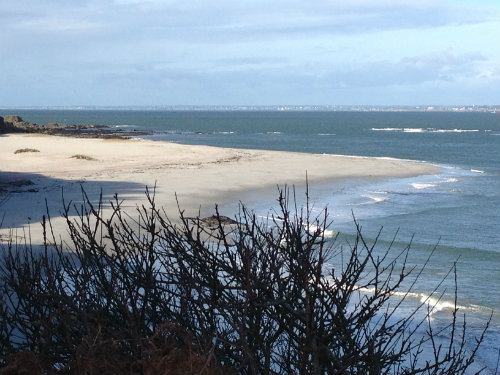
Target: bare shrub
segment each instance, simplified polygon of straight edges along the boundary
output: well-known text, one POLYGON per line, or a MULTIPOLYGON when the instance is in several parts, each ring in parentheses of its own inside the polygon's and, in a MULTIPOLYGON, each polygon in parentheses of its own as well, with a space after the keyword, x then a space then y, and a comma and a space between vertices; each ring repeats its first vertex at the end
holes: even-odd
POLYGON ((62 244, 51 230, 49 217, 43 223, 47 245, 40 249, 24 244, 8 243, 1 261, 0 350, 4 365, 10 366, 8 358, 18 352, 32 352, 46 370, 73 373, 169 374, 173 373, 306 374, 466 374, 484 337, 479 337, 470 354, 465 348, 466 323, 458 324, 455 306, 445 347, 437 341, 444 331, 435 331, 424 303, 408 316, 400 317, 396 314, 401 303, 387 303, 396 291, 400 291, 410 275, 421 271, 405 266, 410 246, 394 255, 391 248, 376 253, 376 243, 367 244, 358 225, 355 242, 346 247, 324 236, 329 225, 327 209, 318 216, 312 216, 308 206, 298 209, 286 191, 279 191, 280 210, 266 220, 259 219, 243 205, 233 223, 217 213, 209 228, 198 218, 186 218, 180 210, 180 220, 174 222, 156 205, 154 194, 146 193, 148 204, 137 209, 137 218, 132 218, 123 211, 118 196, 111 202, 112 212, 108 217, 103 216, 102 201, 95 205, 84 194, 84 205, 63 204, 71 243, 62 244), (331 267, 330 259, 346 257, 338 268, 331 267), (432 353, 422 360, 423 345, 429 344, 432 353), (417 328, 426 328, 426 335, 416 335, 417 328), (78 213, 75 219, 69 216, 73 209, 78 213))

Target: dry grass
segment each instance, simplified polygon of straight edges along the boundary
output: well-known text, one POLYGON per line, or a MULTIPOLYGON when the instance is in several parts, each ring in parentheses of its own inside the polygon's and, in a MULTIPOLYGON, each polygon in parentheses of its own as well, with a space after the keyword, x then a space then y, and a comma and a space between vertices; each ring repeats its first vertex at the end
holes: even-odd
POLYGON ((72 155, 71 158, 82 160, 95 161, 96 159, 90 156, 81 154, 74 154, 76 155, 72 155))
POLYGON ((14 154, 26 153, 33 152, 40 152, 39 150, 31 148, 22 148, 24 149, 19 149, 14 152, 14 154))

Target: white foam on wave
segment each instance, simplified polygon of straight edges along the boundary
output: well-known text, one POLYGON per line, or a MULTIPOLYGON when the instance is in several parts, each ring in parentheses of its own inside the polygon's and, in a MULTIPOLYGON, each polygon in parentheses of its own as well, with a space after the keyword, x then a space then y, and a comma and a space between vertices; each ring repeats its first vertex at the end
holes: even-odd
POLYGON ((436 129, 430 132, 439 133, 464 133, 475 132, 479 132, 479 129, 436 129))
POLYGON ((437 186, 437 184, 433 183, 411 183, 411 184, 415 189, 420 190, 426 189, 437 186))
POLYGON ((422 190, 435 187, 439 185, 439 184, 448 183, 453 183, 458 182, 458 178, 451 177, 444 180, 439 181, 427 182, 417 182, 411 183, 411 185, 414 189, 418 190, 422 190))
POLYGON ((387 127, 389 128, 371 128, 372 131, 400 131, 403 129, 401 128, 393 128, 387 127))
POLYGON ((383 197, 375 195, 371 195, 365 194, 367 195, 362 195, 362 197, 369 198, 371 201, 363 203, 364 204, 374 204, 379 203, 385 201, 389 199, 388 197, 383 197))
POLYGON ((440 167, 440 165, 438 164, 431 163, 425 160, 408 159, 402 158, 398 158, 386 156, 363 156, 355 155, 335 154, 329 154, 327 155, 340 156, 344 158, 357 159, 367 160, 366 159, 384 160, 395 161, 402 162, 400 161, 407 162, 418 163, 440 167))
POLYGON ((438 298, 421 293, 420 296, 420 302, 425 304, 429 306, 431 309, 431 314, 437 312, 447 309, 450 310, 457 308, 455 307, 463 309, 466 307, 462 306, 455 306, 455 303, 451 301, 442 300, 438 298))
POLYGON ((485 172, 484 170, 472 169, 469 171, 476 173, 485 173, 485 172))
MULTIPOLYGON (((455 308, 459 309, 463 311, 476 311, 480 309, 480 306, 472 305, 471 306, 455 305, 454 301, 447 300, 437 296, 435 293, 429 293, 408 292, 396 291, 391 294, 391 296, 405 299, 409 298, 417 301, 424 305, 428 305, 429 309, 430 316, 438 312, 445 310, 454 310, 455 308)), ((369 294, 375 294, 375 288, 358 288, 361 292, 369 294)))
POLYGON ((311 234, 312 234, 319 230, 325 237, 333 237, 337 235, 337 232, 329 229, 327 229, 321 226, 318 227, 317 225, 307 223, 305 224, 304 225, 305 229, 311 234))
MULTIPOLYGON (((328 238, 335 237, 338 233, 338 232, 327 228, 323 226, 309 223, 305 222, 307 223, 302 224, 303 227, 308 233, 313 234, 318 232, 328 238)), ((283 222, 283 219, 276 217, 272 215, 257 215, 257 217, 262 219, 267 222, 271 222, 272 223, 277 224, 277 222, 283 222)), ((287 241, 282 240, 282 245, 287 241)))
POLYGON ((404 127, 403 132, 408 133, 421 133, 426 132, 426 129, 420 128, 405 128, 404 127))
POLYGON ((317 135, 322 136, 334 136, 337 134, 333 133, 320 133, 317 135))
POLYGON ((416 128, 394 127, 387 127, 385 128, 371 128, 372 131, 384 131, 393 132, 416 133, 460 133, 479 132, 479 129, 456 129, 458 128, 450 129, 424 128, 416 128))

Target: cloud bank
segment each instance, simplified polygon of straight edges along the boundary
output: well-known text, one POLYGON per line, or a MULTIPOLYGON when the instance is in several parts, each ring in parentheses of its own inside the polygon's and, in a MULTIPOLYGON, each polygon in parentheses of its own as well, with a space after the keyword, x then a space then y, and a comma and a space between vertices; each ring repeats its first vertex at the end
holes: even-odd
POLYGON ((61 0, 32 1, 22 0, 12 2, 0 0, 4 20, 0 46, 0 84, 5 88, 0 95, 2 105, 140 105, 339 104, 497 104, 500 91, 500 21, 497 16, 500 5, 492 1, 359 1, 264 1, 256 0, 241 2, 220 0, 210 1, 110 0, 69 2, 61 0))

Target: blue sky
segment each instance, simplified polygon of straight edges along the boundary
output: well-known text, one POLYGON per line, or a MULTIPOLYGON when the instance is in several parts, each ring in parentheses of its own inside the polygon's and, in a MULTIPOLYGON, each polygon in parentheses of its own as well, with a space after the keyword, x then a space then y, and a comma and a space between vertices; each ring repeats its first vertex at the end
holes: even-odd
POLYGON ((500 2, 483 0, 378 0, 288 1, 280 0, 189 0, 0 0, 2 23, 0 34, 0 106, 145 105, 276 105, 280 104, 353 105, 475 105, 500 103, 500 2))

